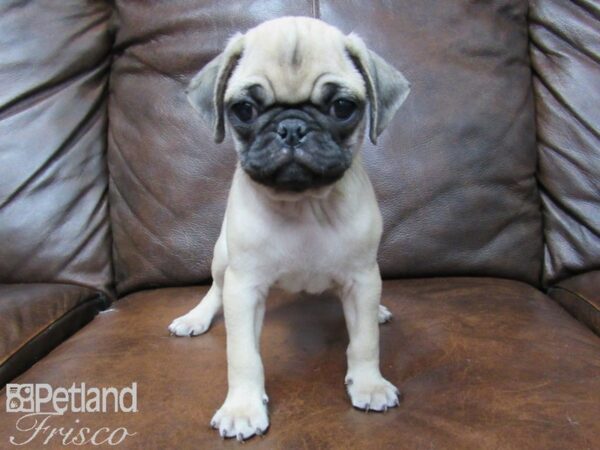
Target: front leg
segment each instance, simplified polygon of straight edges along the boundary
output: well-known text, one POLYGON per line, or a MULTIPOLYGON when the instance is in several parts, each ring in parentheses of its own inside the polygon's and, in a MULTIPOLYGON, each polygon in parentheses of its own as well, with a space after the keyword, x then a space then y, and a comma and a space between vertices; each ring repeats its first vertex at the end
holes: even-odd
POLYGON ((374 266, 353 276, 342 289, 342 300, 350 341, 347 351, 348 369, 345 381, 352 405, 357 408, 365 410, 385 411, 390 407, 396 407, 399 402, 399 392, 397 388, 382 377, 379 367, 379 338, 378 315, 381 292, 381 281, 378 266, 374 266))
POLYGON ((263 367, 259 351, 259 342, 265 302, 268 287, 257 287, 256 280, 247 274, 233 270, 229 266, 225 273, 223 297, 224 314, 227 337, 228 393, 224 403, 214 416, 210 425, 218 429, 221 437, 235 437, 239 440, 244 440, 256 434, 261 435, 269 426, 267 411, 268 398, 265 393, 263 367))

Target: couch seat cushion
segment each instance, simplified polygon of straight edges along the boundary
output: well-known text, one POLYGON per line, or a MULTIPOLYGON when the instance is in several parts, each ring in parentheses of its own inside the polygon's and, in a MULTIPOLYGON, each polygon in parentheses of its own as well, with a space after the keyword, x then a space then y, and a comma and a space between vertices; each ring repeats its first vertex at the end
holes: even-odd
MULTIPOLYGON (((351 407, 344 390, 346 332, 340 303, 331 296, 293 296, 274 292, 269 300, 262 341, 262 347, 270 405, 271 428, 264 438, 253 438, 244 448, 342 448, 346 449, 427 448, 593 448, 600 433, 600 339, 542 293, 522 283, 495 279, 456 278, 385 281, 382 301, 394 312, 394 320, 381 328, 381 369, 405 393, 401 406, 384 414, 359 412, 351 407)), ((170 321, 196 304, 206 287, 162 289, 136 293, 125 297, 16 380, 21 383, 48 383, 55 387, 76 385, 125 387, 138 383, 138 413, 67 413, 49 418, 50 427, 125 428, 134 435, 126 438, 119 448, 240 448, 238 442, 221 440, 208 423, 226 395, 225 328, 220 315, 207 335, 191 338, 170 337, 167 328, 170 321)), ((15 422, 23 414, 2 412, 0 416, 0 436, 5 446, 10 436, 24 440, 28 434, 16 431, 15 422)), ((54 438, 44 448, 62 448, 59 439, 54 438)), ((41 437, 35 443, 29 448, 39 448, 41 437)), ((0 403, 4 405, 6 393, 2 392, 0 403)))
POLYGON ((92 289, 73 285, 59 284, 41 284, 0 284, 0 387, 28 368, 63 340, 91 320, 96 313, 105 303, 105 297, 92 289))

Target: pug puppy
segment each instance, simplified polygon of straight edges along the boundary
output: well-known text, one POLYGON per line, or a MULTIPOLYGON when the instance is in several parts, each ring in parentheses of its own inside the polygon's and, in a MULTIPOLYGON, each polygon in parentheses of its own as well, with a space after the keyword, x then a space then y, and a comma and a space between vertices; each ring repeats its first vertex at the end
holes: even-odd
POLYGON ((372 185, 362 165, 359 150, 368 122, 369 138, 374 144, 409 93, 409 84, 402 74, 366 47, 362 40, 354 34, 347 35, 320 20, 302 17, 286 17, 265 22, 243 34, 234 35, 222 53, 204 67, 190 82, 187 94, 192 105, 213 129, 216 142, 223 142, 226 130, 232 134, 239 161, 233 179, 220 235, 216 243, 212 265, 213 284, 198 306, 172 322, 168 329, 176 336, 194 336, 204 333, 223 304, 227 338, 228 392, 225 401, 210 423, 223 436, 241 440, 264 433, 269 425, 263 367, 258 347, 269 288, 276 286, 292 292, 319 293, 332 288, 340 294, 349 336, 345 382, 352 405, 361 410, 384 411, 399 404, 399 390, 379 373, 379 324, 392 316, 380 303, 381 279, 376 257, 382 229, 382 219, 372 185))

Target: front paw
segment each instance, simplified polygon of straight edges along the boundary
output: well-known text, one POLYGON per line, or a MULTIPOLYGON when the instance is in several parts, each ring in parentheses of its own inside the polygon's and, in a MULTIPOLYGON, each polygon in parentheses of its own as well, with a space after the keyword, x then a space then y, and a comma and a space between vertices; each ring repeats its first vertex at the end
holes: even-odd
POLYGON ((175 319, 168 327, 171 334, 178 336, 194 336, 202 334, 207 331, 210 326, 211 320, 212 318, 192 311, 175 319))
POLYGON ((352 375, 348 374, 345 381, 348 394, 354 407, 368 412, 369 410, 384 412, 389 408, 395 407, 399 405, 400 397, 400 392, 396 387, 381 376, 377 374, 362 375, 358 374, 352 375))
POLYGON ((228 397, 220 409, 216 412, 211 421, 211 427, 219 430, 219 434, 224 438, 230 438, 235 437, 237 440, 242 441, 256 435, 263 435, 269 426, 267 406, 268 400, 267 395, 257 396, 238 395, 236 396, 228 397))

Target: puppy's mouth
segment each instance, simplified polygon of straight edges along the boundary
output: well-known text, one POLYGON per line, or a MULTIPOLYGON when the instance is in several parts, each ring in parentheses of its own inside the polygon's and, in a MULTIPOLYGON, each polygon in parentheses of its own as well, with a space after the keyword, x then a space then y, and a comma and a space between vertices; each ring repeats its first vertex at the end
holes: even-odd
POLYGON ((241 159, 242 167, 254 181, 279 191, 302 192, 309 189, 317 188, 329 185, 339 180, 350 166, 352 158, 350 152, 337 149, 310 151, 302 147, 290 147, 286 146, 274 151, 267 148, 241 159))

